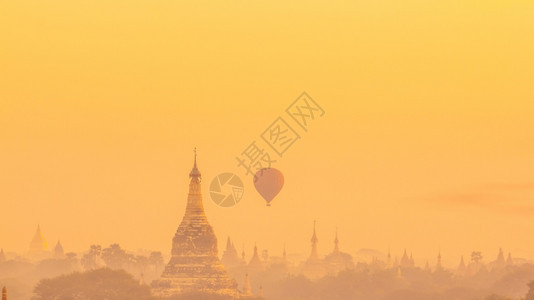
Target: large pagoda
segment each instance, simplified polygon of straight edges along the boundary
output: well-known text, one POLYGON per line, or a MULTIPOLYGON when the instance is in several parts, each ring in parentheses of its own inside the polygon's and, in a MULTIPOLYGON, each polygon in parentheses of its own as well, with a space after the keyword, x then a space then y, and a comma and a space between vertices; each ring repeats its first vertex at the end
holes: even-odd
POLYGON ((190 179, 189 190, 186 211, 173 239, 172 250, 172 256, 160 278, 152 283, 152 287, 155 294, 161 296, 169 296, 182 293, 199 292, 233 296, 237 296, 237 283, 227 275, 226 269, 218 258, 217 239, 205 215, 202 201, 201 188, 201 174, 197 167, 196 150, 193 168, 189 175, 190 179))

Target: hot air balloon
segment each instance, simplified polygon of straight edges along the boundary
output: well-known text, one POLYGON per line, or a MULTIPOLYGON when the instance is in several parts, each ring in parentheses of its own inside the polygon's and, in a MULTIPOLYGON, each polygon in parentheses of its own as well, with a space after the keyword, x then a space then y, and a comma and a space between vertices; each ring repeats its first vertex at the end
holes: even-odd
POLYGON ((258 192, 264 199, 267 203, 267 206, 271 206, 270 202, 276 197, 282 188, 284 184, 284 177, 282 173, 278 170, 273 168, 263 168, 256 173, 254 177, 254 183, 255 187, 258 192))

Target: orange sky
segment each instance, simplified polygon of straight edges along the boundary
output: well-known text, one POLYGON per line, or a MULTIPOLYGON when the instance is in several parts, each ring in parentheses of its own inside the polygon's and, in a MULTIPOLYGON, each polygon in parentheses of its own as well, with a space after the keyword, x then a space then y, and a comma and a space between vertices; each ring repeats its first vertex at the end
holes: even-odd
POLYGON ((229 234, 250 253, 254 243, 279 255, 285 242, 289 253, 308 253, 313 219, 318 220, 319 252, 324 254, 333 248, 333 235, 337 226, 343 250, 353 253, 363 247, 400 254, 405 247, 412 251, 418 265, 442 251, 445 264, 453 265, 475 248, 493 259, 500 247, 519 256, 534 258, 531 237, 534 230, 534 91, 531 84, 534 77, 534 3, 530 1, 290 1, 102 1, 1 1, 0 13, 0 246, 7 251, 26 251, 38 222, 50 245, 60 238, 66 250, 81 251, 93 243, 107 244, 118 241, 125 248, 170 251, 171 240, 184 211, 193 147, 198 147, 206 211, 222 245, 229 234), (286 176, 285 187, 268 209, 234 159, 268 127, 303 90, 308 92, 326 111, 276 165, 286 176), (212 178, 221 172, 234 172, 246 179, 245 197, 237 207, 225 209, 213 205, 206 190, 212 178))

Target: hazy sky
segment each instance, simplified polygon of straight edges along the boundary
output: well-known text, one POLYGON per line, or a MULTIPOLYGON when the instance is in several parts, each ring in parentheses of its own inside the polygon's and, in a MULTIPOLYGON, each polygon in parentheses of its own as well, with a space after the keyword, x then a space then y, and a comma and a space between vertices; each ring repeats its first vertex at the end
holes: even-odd
POLYGON ((170 251, 172 237, 184 213, 194 146, 198 147, 206 213, 217 234, 221 249, 228 234, 250 254, 254 243, 278 256, 285 242, 288 253, 308 253, 313 220, 317 220, 320 254, 331 252, 337 226, 342 250, 353 253, 361 248, 374 248, 400 255, 404 248, 413 251, 416 263, 423 264, 426 258, 434 259, 441 248, 445 264, 456 265, 460 257, 478 249, 493 260, 500 246, 518 256, 534 258, 534 167, 534 2, 529 0, 395 1, 178 1, 174 0, 138 1, 29 1, 1 1, 0 7, 0 246, 7 251, 26 252, 38 222, 51 245, 60 238, 66 251, 82 251, 95 242, 105 246, 116 241, 126 248, 170 251), (260 135, 291 103, 304 90, 325 109, 325 116, 316 120, 275 166, 285 174, 285 187, 268 209, 235 159, 254 139, 261 143, 260 135), (212 204, 208 194, 209 181, 221 172, 235 172, 246 181, 244 198, 238 206, 224 209, 212 204))

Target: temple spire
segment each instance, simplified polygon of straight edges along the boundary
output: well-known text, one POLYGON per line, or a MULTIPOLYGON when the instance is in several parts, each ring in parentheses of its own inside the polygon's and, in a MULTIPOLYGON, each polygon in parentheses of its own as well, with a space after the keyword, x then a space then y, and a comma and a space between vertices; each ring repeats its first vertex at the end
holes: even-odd
POLYGON ((54 258, 59 259, 65 258, 64 257, 64 250, 59 240, 58 241, 54 249, 54 258))
POLYGON ((441 251, 439 250, 437 258, 436 271, 440 271, 443 270, 441 254, 441 251))
POLYGON ((197 218, 206 219, 202 202, 201 187, 201 174, 197 167, 196 154, 196 149, 195 147, 194 154, 195 152, 194 165, 189 175, 190 179, 191 178, 189 186, 189 192, 186 209, 186 214, 184 215, 184 219, 193 219, 197 218))
POLYGON ((503 265, 505 262, 505 260, 502 248, 501 249, 500 247, 499 252, 496 262, 501 265, 503 265))
POLYGON ((242 296, 249 297, 253 296, 251 287, 249 277, 247 272, 245 275, 245 281, 243 287, 242 296))
POLYGON ((47 250, 47 244, 42 233, 40 228, 40 224, 38 224, 38 226, 30 245, 30 253, 37 253, 42 252, 47 250))
MULTIPOLYGON (((190 290, 194 291, 200 288, 207 293, 214 293, 222 295, 235 295, 237 291, 237 283, 229 277, 224 266, 219 259, 217 238, 205 215, 202 202, 201 183, 201 175, 197 165, 195 148, 195 154, 193 167, 189 175, 190 180, 185 213, 172 241, 172 255, 160 278, 151 282, 152 290, 156 296, 170 296, 183 293, 190 290), (202 285, 192 285, 197 282, 202 282, 202 285)), ((230 240, 229 246, 233 246, 230 240)))
POLYGON ((264 265, 261 259, 260 258, 257 245, 255 243, 254 250, 254 251, 251 259, 248 264, 248 271, 254 274, 256 274, 264 269, 264 265))
POLYGON ((201 178, 201 174, 197 167, 197 150, 195 146, 194 151, 194 165, 189 175, 191 179, 192 178, 201 178))
POLYGON ((336 227, 335 239, 334 242, 335 244, 334 253, 338 253, 339 251, 339 246, 338 231, 336 227))
POLYGON ((513 260, 511 256, 511 252, 510 254, 509 252, 508 257, 506 261, 507 266, 508 265, 513 265, 513 263, 514 265, 513 260))
POLYGON ((318 240, 316 233, 316 221, 314 221, 314 227, 313 234, 311 240, 312 247, 311 251, 310 260, 317 260, 318 258, 318 252, 317 248, 318 240))
POLYGON ((8 299, 7 296, 7 290, 5 286, 4 286, 2 290, 2 300, 6 300, 8 299))
POLYGON ((464 261, 464 257, 462 256, 461 255, 461 259, 456 271, 456 275, 460 276, 464 276, 466 275, 467 267, 464 261))

